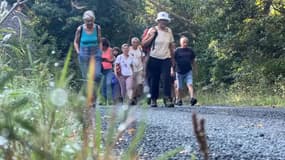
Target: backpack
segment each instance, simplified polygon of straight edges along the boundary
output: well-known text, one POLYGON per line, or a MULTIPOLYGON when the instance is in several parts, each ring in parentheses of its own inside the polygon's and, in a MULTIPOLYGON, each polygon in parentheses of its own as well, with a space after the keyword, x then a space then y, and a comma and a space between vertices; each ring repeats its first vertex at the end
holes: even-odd
MULTIPOLYGON (((155 49, 155 40, 158 34, 158 33, 156 30, 154 38, 152 40, 149 45, 143 45, 142 47, 142 51, 147 54, 150 54, 148 53, 152 50, 150 49, 155 49)), ((141 37, 142 40, 146 39, 147 35, 147 34, 151 28, 154 28, 152 27, 148 27, 150 28, 146 28, 143 33, 141 37)))
MULTIPOLYGON (((79 42, 78 46, 80 47, 81 35, 82 37, 83 29, 83 25, 84 24, 80 25, 80 29, 79 42)), ((94 24, 96 28, 97 38, 98 41, 99 39, 99 37, 98 32, 99 28, 97 24, 94 24)))

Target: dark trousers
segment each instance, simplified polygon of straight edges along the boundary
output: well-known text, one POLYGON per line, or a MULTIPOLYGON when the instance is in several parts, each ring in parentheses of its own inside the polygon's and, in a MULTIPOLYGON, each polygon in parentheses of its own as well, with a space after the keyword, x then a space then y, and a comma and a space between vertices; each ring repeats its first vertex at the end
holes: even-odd
POLYGON ((163 83, 163 90, 164 98, 171 98, 171 80, 170 75, 171 61, 169 57, 169 59, 165 59, 163 60, 151 57, 150 57, 148 61, 148 67, 147 67, 149 75, 148 74, 150 81, 150 87, 151 99, 155 100, 158 99, 159 95, 159 87, 160 77, 162 77, 163 83))

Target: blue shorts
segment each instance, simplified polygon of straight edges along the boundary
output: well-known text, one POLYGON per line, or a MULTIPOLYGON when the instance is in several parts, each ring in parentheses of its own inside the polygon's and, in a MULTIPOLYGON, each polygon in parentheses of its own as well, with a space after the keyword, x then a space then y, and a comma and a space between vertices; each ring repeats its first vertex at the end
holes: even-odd
POLYGON ((187 85, 192 85, 193 81, 192 75, 192 71, 190 71, 185 74, 180 74, 176 72, 177 87, 178 89, 182 89, 183 87, 183 82, 186 82, 187 85))

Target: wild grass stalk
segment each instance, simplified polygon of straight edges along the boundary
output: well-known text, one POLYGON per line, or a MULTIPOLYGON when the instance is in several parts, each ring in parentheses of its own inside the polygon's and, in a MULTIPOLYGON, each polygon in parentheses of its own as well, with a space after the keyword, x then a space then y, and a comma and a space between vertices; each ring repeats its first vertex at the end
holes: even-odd
POLYGON ((181 147, 178 148, 174 149, 162 154, 162 155, 157 158, 157 160, 167 160, 176 155, 184 149, 181 147))

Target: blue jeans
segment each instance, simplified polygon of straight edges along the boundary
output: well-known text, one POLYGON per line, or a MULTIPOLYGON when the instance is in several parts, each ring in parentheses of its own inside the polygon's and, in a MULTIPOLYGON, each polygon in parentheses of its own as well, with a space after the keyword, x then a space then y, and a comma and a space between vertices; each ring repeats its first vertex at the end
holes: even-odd
MULTIPOLYGON (((112 97, 114 101, 119 100, 119 99, 121 96, 121 91, 119 82, 114 73, 112 72, 111 88, 112 90, 112 97)), ((106 84, 105 86, 103 82, 101 93, 102 91, 102 95, 106 100, 107 96, 107 89, 106 84)))
POLYGON ((101 50, 97 47, 80 47, 80 50, 78 58, 79 64, 80 69, 82 74, 82 78, 85 80, 87 80, 87 76, 89 68, 89 63, 92 56, 93 55, 94 55, 95 61, 95 76, 94 78, 96 83, 99 84, 102 76, 101 69, 101 50))
POLYGON ((112 81, 112 92, 113 98, 114 100, 118 100, 121 96, 121 91, 119 82, 116 76, 114 75, 116 74, 113 74, 112 81))
POLYGON ((109 70, 104 70, 102 71, 103 75, 103 79, 101 91, 103 96, 105 99, 106 100, 112 100, 112 80, 114 73, 113 74, 112 69, 107 69, 109 70))

